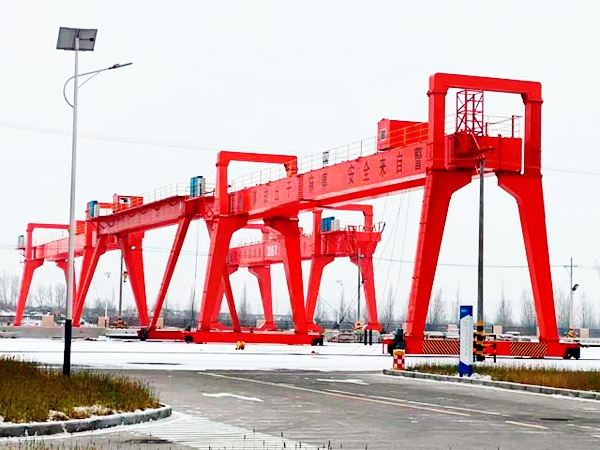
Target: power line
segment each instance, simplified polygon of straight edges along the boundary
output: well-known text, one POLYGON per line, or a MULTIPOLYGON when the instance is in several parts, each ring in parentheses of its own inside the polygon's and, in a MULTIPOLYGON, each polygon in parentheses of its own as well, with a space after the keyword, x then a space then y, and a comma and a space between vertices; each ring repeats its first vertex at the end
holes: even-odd
MULTIPOLYGON (((278 150, 262 147, 252 147, 231 145, 219 144, 209 144, 190 142, 153 139, 112 135, 102 133, 78 132, 78 136, 82 138, 131 144, 154 146, 163 147, 199 150, 213 152, 217 152, 224 148, 243 150, 264 150, 273 152, 278 150)), ((71 136, 72 131, 63 129, 0 121, 0 127, 5 128, 23 131, 28 131, 58 135, 71 136)))
MULTIPOLYGON (((186 149, 200 150, 211 152, 217 152, 224 148, 243 150, 259 150, 275 152, 280 150, 264 147, 254 147, 234 145, 218 144, 210 144, 193 142, 166 140, 135 137, 113 135, 102 133, 82 132, 78 132, 78 136, 82 138, 131 144, 186 149)), ((72 131, 64 129, 34 125, 12 122, 0 121, 0 127, 14 130, 35 132, 67 136, 71 136, 72 131)), ((546 166, 541 169, 547 171, 558 172, 581 175, 600 176, 600 171, 594 171, 583 169, 559 167, 557 166, 546 166)), ((371 137, 362 140, 366 141, 373 138, 371 137)))

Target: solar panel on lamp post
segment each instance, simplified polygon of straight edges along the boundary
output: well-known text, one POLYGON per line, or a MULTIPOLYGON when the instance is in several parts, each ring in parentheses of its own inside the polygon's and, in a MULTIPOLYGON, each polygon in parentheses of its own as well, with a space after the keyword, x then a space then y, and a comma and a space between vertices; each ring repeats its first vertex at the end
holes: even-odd
POLYGON ((81 74, 78 73, 78 55, 80 51, 93 51, 95 46, 97 29, 85 29, 60 27, 56 49, 75 51, 75 64, 74 75, 67 80, 63 88, 63 93, 65 100, 73 109, 72 147, 71 156, 69 223, 67 287, 66 312, 64 338, 65 343, 64 348, 63 375, 70 375, 71 367, 72 316, 74 292, 74 279, 75 273, 74 268, 76 223, 75 218, 76 167, 77 141, 77 119, 78 89, 90 79, 101 72, 130 65, 133 63, 122 64, 116 64, 110 67, 81 74), (74 80, 73 95, 73 104, 69 102, 66 96, 66 86, 72 78, 74 80), (85 76, 91 76, 79 85, 79 76, 85 76))

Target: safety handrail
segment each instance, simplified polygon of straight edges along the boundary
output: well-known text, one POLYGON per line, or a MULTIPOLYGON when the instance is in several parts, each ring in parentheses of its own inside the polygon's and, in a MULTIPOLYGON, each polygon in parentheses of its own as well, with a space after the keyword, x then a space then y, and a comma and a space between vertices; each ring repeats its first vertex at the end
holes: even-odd
MULTIPOLYGON (((298 170, 299 174, 362 157, 376 154, 378 137, 374 136, 325 151, 298 158, 298 170)), ((282 165, 275 165, 268 168, 235 178, 230 183, 230 193, 246 188, 285 178, 287 174, 282 165)), ((512 116, 508 117, 484 115, 485 134, 491 136, 520 137, 520 116, 512 116)), ((418 123, 392 132, 387 138, 392 141, 403 141, 406 145, 426 141, 428 137, 428 131, 424 123, 418 123)), ((456 133, 456 115, 452 114, 445 117, 445 134, 450 135, 456 133)))

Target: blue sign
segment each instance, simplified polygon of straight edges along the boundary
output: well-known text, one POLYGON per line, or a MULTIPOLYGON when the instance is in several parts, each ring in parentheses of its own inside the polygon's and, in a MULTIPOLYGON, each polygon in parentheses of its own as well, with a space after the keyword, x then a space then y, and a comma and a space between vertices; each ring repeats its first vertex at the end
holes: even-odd
POLYGON ((460 305, 460 312, 459 331, 460 339, 459 366, 459 377, 466 375, 470 377, 473 373, 473 305, 460 305))

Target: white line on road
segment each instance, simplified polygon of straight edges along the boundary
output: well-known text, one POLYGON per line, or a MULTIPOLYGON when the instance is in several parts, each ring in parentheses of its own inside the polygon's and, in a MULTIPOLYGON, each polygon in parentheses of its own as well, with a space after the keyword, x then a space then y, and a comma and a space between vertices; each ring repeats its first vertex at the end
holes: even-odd
MULTIPOLYGON (((198 372, 199 374, 212 377, 230 379, 264 385, 296 390, 341 398, 364 401, 374 403, 383 404, 411 409, 423 410, 443 414, 457 416, 470 417, 470 414, 429 407, 418 406, 414 404, 402 404, 397 400, 392 402, 358 394, 331 390, 320 390, 296 386, 292 385, 245 378, 218 374, 198 372)), ((435 405, 442 409, 442 405, 435 405)))
POLYGON ((220 398, 225 397, 231 397, 243 400, 258 402, 263 402, 263 400, 259 398, 255 397, 248 397, 240 395, 229 393, 216 393, 212 394, 208 393, 204 393, 201 395, 208 397, 220 398))
POLYGON ((505 420, 505 423, 519 426, 528 427, 537 429, 546 430, 549 428, 544 426, 533 424, 531 424, 513 421, 505 420))
POLYGON ((480 414, 499 416, 508 416, 507 414, 491 411, 485 411, 476 409, 459 407, 443 405, 439 405, 430 403, 423 402, 419 402, 394 398, 379 396, 371 396, 374 398, 391 401, 400 401, 405 402, 411 404, 416 404, 424 406, 441 407, 448 409, 456 410, 460 411, 469 412, 480 414))
POLYGON ((363 385, 369 385, 369 383, 362 381, 364 380, 356 379, 332 379, 334 378, 329 379, 319 378, 315 380, 318 381, 322 382, 339 383, 345 383, 363 385))

